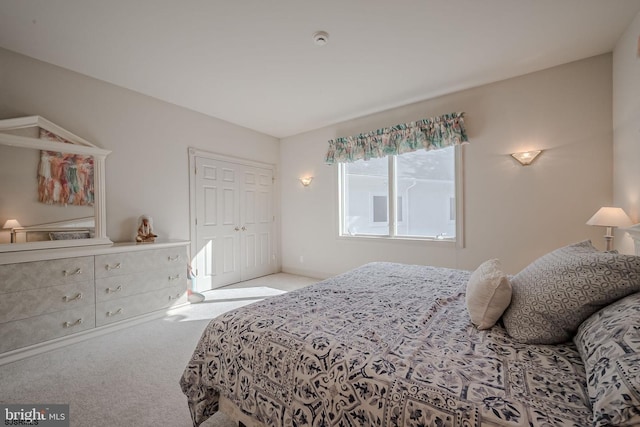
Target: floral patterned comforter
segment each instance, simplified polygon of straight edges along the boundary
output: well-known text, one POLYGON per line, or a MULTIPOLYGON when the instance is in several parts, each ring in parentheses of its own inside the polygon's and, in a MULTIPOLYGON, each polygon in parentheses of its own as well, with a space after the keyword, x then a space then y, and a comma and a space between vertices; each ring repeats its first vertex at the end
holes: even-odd
POLYGON ((465 307, 465 290, 470 271, 389 263, 372 263, 303 289, 274 297, 235 310, 212 320, 204 332, 179 383, 188 399, 194 425, 198 425, 218 410, 219 394, 224 395, 247 414, 269 426, 584 426, 591 424, 583 363, 573 344, 539 346, 514 343, 500 325, 480 332, 471 323, 465 307))

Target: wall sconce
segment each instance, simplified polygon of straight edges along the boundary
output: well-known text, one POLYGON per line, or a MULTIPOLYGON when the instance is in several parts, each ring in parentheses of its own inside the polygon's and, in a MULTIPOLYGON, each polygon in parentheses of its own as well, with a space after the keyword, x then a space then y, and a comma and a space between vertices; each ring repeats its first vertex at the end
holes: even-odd
POLYGON ((605 242, 606 240, 606 250, 611 252, 612 248, 613 240, 612 228, 619 227, 628 227, 632 225, 632 221, 622 208, 614 207, 602 207, 585 223, 588 225, 606 227, 605 242))
POLYGON ((15 239, 15 232, 12 230, 15 228, 20 228, 21 226, 19 222, 15 219, 10 219, 5 222, 5 223, 2 228, 5 229, 10 229, 11 231, 11 243, 14 243, 15 239))
POLYGON ((529 165, 533 162, 538 155, 543 151, 541 150, 538 150, 534 151, 530 151, 515 153, 513 153, 510 155, 514 158, 524 166, 529 165))
POLYGON ((313 177, 309 176, 310 177, 305 177, 299 178, 300 181, 304 187, 308 187, 312 181, 313 179, 313 177))

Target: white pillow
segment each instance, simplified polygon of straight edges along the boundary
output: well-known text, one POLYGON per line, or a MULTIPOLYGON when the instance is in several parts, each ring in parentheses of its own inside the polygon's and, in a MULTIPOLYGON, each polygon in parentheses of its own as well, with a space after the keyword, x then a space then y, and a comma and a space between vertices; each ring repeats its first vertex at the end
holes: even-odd
POLYGON ((479 329, 489 329, 497 322, 509 305, 511 300, 512 288, 507 276, 502 272, 499 260, 495 259, 491 259, 481 264, 472 274, 467 285, 466 296, 466 305, 472 322, 479 329))

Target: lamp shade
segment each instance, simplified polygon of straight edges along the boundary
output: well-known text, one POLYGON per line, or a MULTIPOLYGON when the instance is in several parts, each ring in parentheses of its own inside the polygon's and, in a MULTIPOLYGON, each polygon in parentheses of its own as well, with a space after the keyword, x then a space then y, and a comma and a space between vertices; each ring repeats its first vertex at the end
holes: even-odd
POLYGON ((299 179, 303 186, 307 187, 308 186, 309 186, 313 179, 314 178, 310 176, 308 177, 303 177, 299 179))
POLYGON ((516 153, 512 153, 511 156, 514 158, 524 166, 530 165, 541 152, 543 150, 537 150, 533 151, 529 151, 516 153))
POLYGON ((20 223, 15 219, 10 219, 6 221, 2 228, 5 229, 9 229, 21 227, 20 223))
POLYGON ((613 227, 627 227, 632 225, 632 221, 622 208, 612 207, 602 207, 587 221, 586 225, 613 227))

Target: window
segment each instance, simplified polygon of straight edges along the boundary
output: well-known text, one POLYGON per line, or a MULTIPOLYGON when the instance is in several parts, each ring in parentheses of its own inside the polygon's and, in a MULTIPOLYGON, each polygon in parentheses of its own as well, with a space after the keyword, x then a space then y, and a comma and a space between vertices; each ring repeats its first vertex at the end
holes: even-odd
POLYGON ((372 236, 398 238, 447 240, 451 241, 456 239, 458 214, 458 188, 456 180, 460 168, 456 148, 452 147, 428 151, 420 150, 399 155, 340 164, 341 221, 340 234, 344 236, 372 236))

